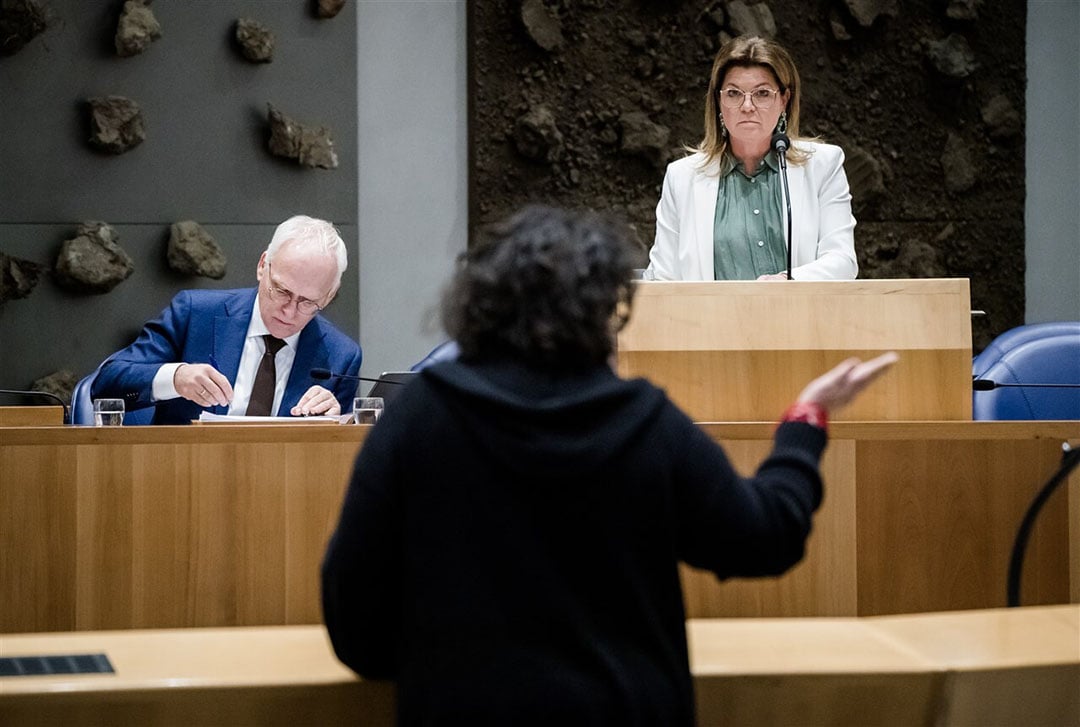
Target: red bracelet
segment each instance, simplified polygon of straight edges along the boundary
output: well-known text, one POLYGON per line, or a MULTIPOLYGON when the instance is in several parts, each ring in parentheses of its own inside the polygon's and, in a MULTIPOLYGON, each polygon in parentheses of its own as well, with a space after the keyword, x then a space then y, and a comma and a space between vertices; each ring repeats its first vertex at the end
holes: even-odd
POLYGON ((826 408, 815 402, 804 401, 794 403, 786 409, 781 418, 780 422, 804 422, 827 431, 828 425, 828 413, 826 408))

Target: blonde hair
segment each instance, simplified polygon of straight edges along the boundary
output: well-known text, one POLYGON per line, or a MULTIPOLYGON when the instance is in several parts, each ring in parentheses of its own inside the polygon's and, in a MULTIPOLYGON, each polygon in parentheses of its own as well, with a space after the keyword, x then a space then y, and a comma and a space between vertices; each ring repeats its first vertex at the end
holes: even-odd
MULTIPOLYGON (((710 77, 704 112, 704 139, 693 151, 704 153, 706 158, 702 166, 708 166, 720 158, 728 147, 728 139, 722 132, 721 110, 719 98, 722 83, 730 69, 734 67, 760 67, 769 71, 777 81, 780 93, 788 92, 786 134, 793 140, 806 138, 799 136, 799 117, 801 84, 796 66, 789 53, 775 41, 757 36, 740 36, 729 41, 722 46, 715 57, 710 77)), ((807 159, 809 154, 792 145, 787 154, 788 161, 794 164, 803 164, 807 159)))

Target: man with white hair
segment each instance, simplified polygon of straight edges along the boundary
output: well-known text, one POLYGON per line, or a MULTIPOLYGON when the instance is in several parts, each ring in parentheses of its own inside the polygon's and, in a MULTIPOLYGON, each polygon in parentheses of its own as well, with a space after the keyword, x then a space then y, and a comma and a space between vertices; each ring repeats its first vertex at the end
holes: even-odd
POLYGON ((159 317, 147 323, 134 343, 108 358, 98 370, 91 390, 94 398, 123 398, 128 411, 154 406, 154 424, 182 424, 198 418, 202 411, 233 415, 272 415, 281 416, 336 415, 351 410, 356 382, 338 377, 321 386, 309 375, 314 367, 353 377, 358 373, 363 355, 358 344, 318 314, 334 299, 347 264, 346 246, 330 222, 296 215, 279 225, 257 264, 257 287, 237 290, 190 290, 179 292, 159 317))

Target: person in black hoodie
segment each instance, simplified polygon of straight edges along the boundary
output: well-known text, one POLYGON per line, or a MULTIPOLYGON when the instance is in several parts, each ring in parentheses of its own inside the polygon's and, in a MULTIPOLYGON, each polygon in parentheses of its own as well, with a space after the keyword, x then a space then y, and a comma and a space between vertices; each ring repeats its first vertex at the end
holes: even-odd
POLYGON ((444 326, 460 347, 460 358, 426 367, 372 429, 358 457, 322 568, 323 610, 332 645, 342 662, 364 677, 396 681, 399 725, 693 725, 694 708, 678 562, 710 570, 719 577, 780 575, 800 560, 823 489, 817 464, 826 443, 826 414, 843 406, 896 359, 892 353, 867 362, 850 359, 808 385, 776 429, 774 448, 751 478, 736 474, 723 451, 658 389, 643 379, 622 380, 609 365, 617 332, 630 316, 633 252, 619 230, 592 215, 531 206, 494 227, 467 254, 444 298, 444 326))

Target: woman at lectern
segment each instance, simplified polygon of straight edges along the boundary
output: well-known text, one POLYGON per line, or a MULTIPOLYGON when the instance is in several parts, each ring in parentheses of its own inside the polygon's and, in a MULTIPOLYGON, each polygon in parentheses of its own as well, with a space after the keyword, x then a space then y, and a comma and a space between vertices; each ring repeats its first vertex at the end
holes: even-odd
POLYGON ((853 232, 855 226, 842 149, 800 135, 800 78, 789 52, 770 39, 742 36, 725 43, 714 58, 705 105, 704 138, 692 154, 668 165, 656 214, 656 233, 645 278, 662 280, 787 280, 787 199, 783 188, 785 168, 790 192, 792 278, 796 280, 854 279, 858 271, 853 232), (783 156, 778 148, 787 145, 783 156))
POLYGON ((826 420, 889 366, 894 354, 863 363, 851 359, 808 385, 777 427, 772 451, 752 477, 737 475, 720 447, 645 379, 621 380, 607 363, 617 331, 631 314, 633 249, 625 237, 597 218, 541 207, 526 209, 487 231, 486 239, 469 250, 444 299, 444 327, 461 348, 459 358, 425 367, 374 426, 357 458, 338 524, 322 566, 323 610, 332 644, 341 661, 365 677, 396 680, 399 725, 693 725, 694 710, 678 564, 681 560, 724 577, 779 574, 799 561, 823 492, 817 463, 826 443, 826 420))

